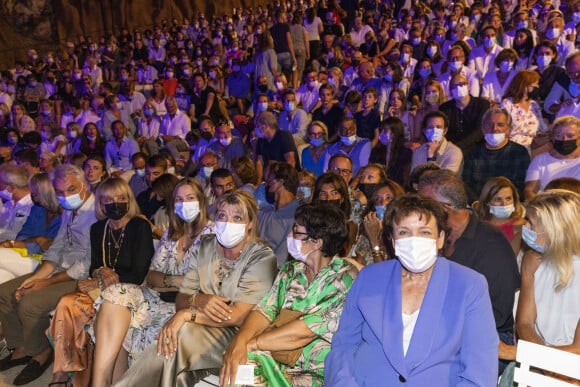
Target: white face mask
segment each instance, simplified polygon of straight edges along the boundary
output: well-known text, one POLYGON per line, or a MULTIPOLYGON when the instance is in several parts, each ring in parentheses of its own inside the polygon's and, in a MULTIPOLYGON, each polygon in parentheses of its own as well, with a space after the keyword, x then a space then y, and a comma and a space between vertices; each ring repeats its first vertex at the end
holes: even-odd
POLYGON ((425 131, 425 135, 428 141, 430 142, 437 141, 441 141, 443 138, 443 133, 444 133, 443 129, 437 128, 427 128, 425 131))
POLYGON ((437 240, 428 238, 416 237, 406 237, 408 238, 399 239, 394 241, 395 253, 403 267, 409 271, 415 273, 419 273, 424 272, 434 264, 437 258, 437 240))
POLYGON ((356 140, 356 135, 352 135, 354 136, 341 136, 341 140, 344 145, 349 146, 353 144, 356 140))
POLYGON ((298 240, 288 235, 287 240, 287 245, 288 253, 295 259, 302 262, 306 262, 308 255, 314 251, 313 249, 309 252, 305 254, 303 254, 301 250, 302 248, 302 240, 298 240))
POLYGON ((175 167, 170 167, 167 169, 167 173, 170 174, 175 174, 175 167))
POLYGON ((466 97, 469 93, 468 87, 466 86, 460 86, 453 89, 452 90, 453 98, 456 99, 460 99, 466 97))
POLYGON ((511 205, 501 206, 489 206, 490 208, 490 214, 494 216, 499 219, 506 219, 510 217, 515 210, 515 208, 514 204, 509 204, 511 205))
POLYGON ((215 233, 218 241, 223 247, 227 248, 231 248, 236 246, 243 240, 245 236, 246 224, 225 222, 215 222, 215 233))
POLYGON ((230 137, 226 138, 223 138, 219 140, 220 144, 225 147, 229 146, 232 140, 232 138, 230 137))
POLYGON ((198 201, 193 201, 189 202, 179 202, 175 204, 175 208, 174 212, 186 223, 191 223, 195 219, 196 219, 200 212, 200 207, 198 201))
POLYGON ((488 145, 492 147, 496 147, 500 145, 505 141, 505 137, 506 137, 505 133, 488 133, 484 135, 485 140, 488 145))

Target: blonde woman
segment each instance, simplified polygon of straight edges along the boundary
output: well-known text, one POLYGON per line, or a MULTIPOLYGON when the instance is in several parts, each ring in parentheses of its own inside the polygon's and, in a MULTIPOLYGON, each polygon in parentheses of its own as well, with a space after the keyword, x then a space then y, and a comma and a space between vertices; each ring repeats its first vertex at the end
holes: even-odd
POLYGON ((91 252, 90 278, 78 281, 77 285, 78 291, 64 296, 60 299, 50 326, 49 332, 54 344, 54 362, 52 383, 64 384, 68 382, 70 373, 75 372, 74 386, 88 386, 90 381, 91 362, 93 346, 85 326, 91 323, 95 314, 94 300, 99 297, 100 292, 109 286, 119 282, 141 284, 144 280, 154 252, 151 228, 147 222, 138 216, 140 212, 135 198, 127 182, 120 178, 109 178, 98 186, 95 199, 95 211, 98 221, 92 225, 90 230, 91 252))
MULTIPOLYGON (((171 283, 172 277, 166 280, 167 284, 179 289, 175 299, 175 314, 162 325, 156 340, 144 351, 116 386, 151 385, 152 381, 159 386, 194 385, 198 371, 221 366, 225 349, 250 311, 268 291, 276 275, 276 258, 271 248, 257 238, 257 208, 254 198, 244 191, 238 190, 220 196, 216 205, 215 220, 215 234, 205 235, 200 238, 199 246, 188 250, 189 270, 178 283, 171 283)), ((124 339, 124 331, 112 338, 110 330, 102 327, 108 323, 99 316, 96 333, 97 345, 96 357, 101 358, 100 342, 108 348, 102 348, 108 352, 113 340, 117 344, 124 339)), ((109 386, 116 354, 112 353, 106 368, 96 361, 93 377, 93 387, 109 386)), ((164 274, 158 273, 158 281, 164 274)), ((160 287, 163 280, 154 285, 160 287)))
POLYGON ((528 222, 523 227, 523 239, 531 250, 523 256, 521 290, 516 320, 518 336, 522 339, 579 354, 580 345, 580 237, 576 231, 580 214, 580 196, 573 192, 562 190, 552 190, 538 195, 528 204, 526 218, 528 222))

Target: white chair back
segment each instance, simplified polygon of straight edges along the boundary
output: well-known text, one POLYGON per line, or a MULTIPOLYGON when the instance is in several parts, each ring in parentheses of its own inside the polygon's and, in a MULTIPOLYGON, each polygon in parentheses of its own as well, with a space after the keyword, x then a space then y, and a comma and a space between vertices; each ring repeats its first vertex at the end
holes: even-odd
POLYGON ((575 379, 580 380, 580 355, 533 343, 522 340, 518 340, 516 360, 521 363, 519 367, 516 367, 514 375, 514 381, 518 383, 520 387, 524 386, 539 387, 569 387, 575 385, 559 379, 531 371, 529 367, 534 367, 542 370, 549 371, 575 379))

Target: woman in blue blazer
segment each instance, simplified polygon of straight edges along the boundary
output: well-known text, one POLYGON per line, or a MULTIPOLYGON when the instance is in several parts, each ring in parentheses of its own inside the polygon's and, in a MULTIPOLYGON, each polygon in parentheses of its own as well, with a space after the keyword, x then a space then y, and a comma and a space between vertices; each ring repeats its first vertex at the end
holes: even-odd
POLYGON ((442 205, 431 199, 413 195, 405 195, 393 202, 384 218, 384 240, 397 258, 369 266, 362 271, 349 292, 338 330, 333 338, 331 350, 325 361, 325 385, 330 386, 495 386, 497 382, 497 354, 499 342, 485 278, 474 271, 437 255, 438 250, 444 246, 447 215, 442 205))

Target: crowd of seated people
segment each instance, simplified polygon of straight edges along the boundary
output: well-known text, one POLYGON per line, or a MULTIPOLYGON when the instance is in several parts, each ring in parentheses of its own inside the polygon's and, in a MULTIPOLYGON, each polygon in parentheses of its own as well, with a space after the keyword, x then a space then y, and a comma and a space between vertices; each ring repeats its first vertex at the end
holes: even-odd
POLYGON ((477 385, 490 385, 514 358, 519 337, 580 354, 580 299, 577 294, 580 247, 574 229, 580 221, 580 49, 580 1, 539 0, 529 3, 492 1, 420 2, 409 6, 397 2, 277 0, 270 4, 234 9, 231 14, 207 15, 200 13, 144 30, 119 28, 119 35, 83 36, 52 52, 29 49, 26 57, 0 73, 0 316, 2 344, 9 351, 0 362, 0 372, 23 365, 12 384, 30 384, 50 368, 54 386, 188 385, 210 373, 220 375, 221 386, 234 383, 239 365, 253 364, 256 383, 275 385, 380 385, 389 380, 425 385, 436 379, 452 385, 463 379, 477 385), (521 288, 520 304, 514 316, 514 298, 521 288), (384 307, 367 300, 371 292, 384 307))

